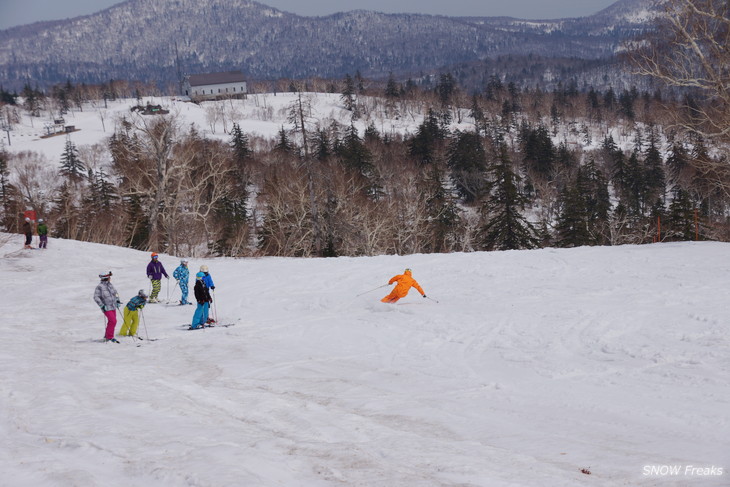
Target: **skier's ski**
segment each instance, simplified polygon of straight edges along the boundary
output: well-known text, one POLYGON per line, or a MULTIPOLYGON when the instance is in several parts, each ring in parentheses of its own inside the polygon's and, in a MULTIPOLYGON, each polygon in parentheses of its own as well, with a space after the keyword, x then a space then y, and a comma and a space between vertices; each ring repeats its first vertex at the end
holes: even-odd
POLYGON ((210 323, 205 324, 205 325, 194 328, 190 325, 182 325, 183 329, 188 330, 197 330, 206 328, 225 327, 230 327, 235 325, 235 323, 220 324, 210 323))

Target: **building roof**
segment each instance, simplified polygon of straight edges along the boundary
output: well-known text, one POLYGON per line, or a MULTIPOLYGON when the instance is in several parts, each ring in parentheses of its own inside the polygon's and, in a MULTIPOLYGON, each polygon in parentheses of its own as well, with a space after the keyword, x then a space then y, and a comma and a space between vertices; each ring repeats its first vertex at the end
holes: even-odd
POLYGON ((242 82, 246 80, 243 74, 239 71, 232 71, 230 72, 202 74, 194 74, 189 76, 188 79, 191 87, 198 86, 220 84, 242 82))

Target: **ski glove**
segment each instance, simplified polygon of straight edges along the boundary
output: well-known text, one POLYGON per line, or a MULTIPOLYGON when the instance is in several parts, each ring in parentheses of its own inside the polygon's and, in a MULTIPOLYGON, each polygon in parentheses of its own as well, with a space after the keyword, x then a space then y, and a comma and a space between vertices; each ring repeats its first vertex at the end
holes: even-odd
POLYGON ((424 294, 423 297, 424 298, 428 297, 424 294))
POLYGON ((212 286, 210 289, 214 291, 215 290, 215 286, 212 286))

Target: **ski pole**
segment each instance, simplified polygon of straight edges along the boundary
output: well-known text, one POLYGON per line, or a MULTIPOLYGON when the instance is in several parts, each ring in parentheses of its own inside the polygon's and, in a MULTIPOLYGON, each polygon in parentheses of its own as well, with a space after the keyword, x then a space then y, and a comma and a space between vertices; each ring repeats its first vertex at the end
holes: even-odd
POLYGON ((149 341, 149 336, 147 330, 146 323, 142 309, 140 307, 139 312, 142 319, 143 324, 147 341, 149 341))
POLYGON ((388 285, 390 284, 385 284, 375 288, 356 295, 356 297, 358 297, 371 292, 375 291, 384 287, 390 286, 388 285))
POLYGON ((215 298, 215 292, 213 289, 213 294, 214 298, 213 300, 214 320, 217 324, 218 322, 217 312, 217 308, 216 301, 217 303, 217 298, 215 298))
MULTIPOLYGON (((176 278, 175 286, 174 284, 173 291, 172 291, 174 295, 174 293, 177 288, 179 282, 176 278)), ((169 290, 168 292, 168 299, 167 304, 170 304, 169 294, 169 290)))
POLYGON ((431 296, 425 296, 426 298, 431 300, 437 303, 439 303, 439 301, 430 297, 431 296))
POLYGON ((169 281, 169 275, 166 279, 167 297, 167 302, 169 305, 170 300, 170 296, 169 281))

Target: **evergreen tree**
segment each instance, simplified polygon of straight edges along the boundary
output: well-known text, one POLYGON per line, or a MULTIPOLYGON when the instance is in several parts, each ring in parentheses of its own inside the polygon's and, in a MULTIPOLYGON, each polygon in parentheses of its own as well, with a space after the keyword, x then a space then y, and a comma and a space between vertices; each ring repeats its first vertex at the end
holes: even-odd
POLYGON ((342 91, 341 98, 346 110, 353 111, 355 107, 355 84, 352 77, 347 73, 343 82, 343 87, 342 91))
POLYGON ((65 114, 69 111, 70 107, 69 92, 67 87, 62 85, 57 85, 53 87, 52 94, 53 98, 57 101, 61 114, 65 114))
POLYGON ((233 125, 231 144, 232 153, 231 189, 229 195, 223 197, 216 207, 215 214, 222 228, 212 250, 219 255, 233 255, 233 240, 245 227, 248 223, 249 178, 247 163, 253 152, 249 147, 248 139, 237 124, 233 125))
POLYGON ((333 152, 332 145, 330 141, 330 138, 326 130, 321 128, 314 134, 313 141, 313 152, 314 158, 320 161, 325 161, 329 159, 333 152))
POLYGON ((30 84, 26 83, 24 87, 22 92, 22 96, 24 100, 24 107, 31 115, 36 117, 40 116, 40 109, 43 97, 42 93, 36 89, 31 88, 30 84))
POLYGON ((694 220, 695 210, 689 194, 685 189, 675 187, 669 209, 669 216, 668 214, 669 223, 674 239, 690 241, 695 239, 695 224, 694 220))
POLYGON ((615 93, 612 87, 609 87, 609 88, 605 93, 603 97, 603 106, 608 109, 613 109, 614 106, 616 102, 616 98, 615 93))
POLYGON ((231 132, 231 137, 230 146, 233 151, 234 160, 238 165, 243 166, 248 158, 252 155, 252 151, 249 146, 249 142, 248 138, 241 129, 239 123, 234 123, 231 132))
POLYGON ((424 187, 422 192, 425 196, 425 203, 428 216, 428 231, 431 241, 427 251, 439 253, 452 251, 459 240, 459 231, 462 225, 459 208, 456 200, 446 188, 444 184, 445 175, 439 164, 434 164, 430 167, 428 175, 424 182, 424 187))
POLYGON ((552 180, 553 174, 553 169, 556 157, 556 152, 548 131, 546 127, 540 125, 535 130, 528 128, 521 136, 522 140, 523 156, 526 169, 534 175, 542 178, 547 181, 552 180))
POLYGON ((444 106, 449 104, 452 96, 456 89, 456 82, 451 73, 447 73, 440 75, 439 81, 435 89, 441 103, 443 107, 444 106))
POLYGON ((0 84, 0 104, 15 105, 17 104, 17 99, 18 97, 17 92, 11 93, 7 91, 0 84))
POLYGON ((560 212, 558 217, 556 226, 557 238, 557 245, 561 247, 576 247, 590 244, 592 241, 591 234, 588 227, 588 214, 586 206, 586 202, 581 193, 579 187, 580 182, 576 182, 576 184, 567 186, 562 190, 559 199, 560 212))
POLYGON ((457 131, 448 147, 447 163, 451 171, 451 178, 458 193, 464 200, 468 204, 472 203, 482 196, 487 187, 485 173, 487 163, 485 151, 479 136, 474 132, 463 132, 457 131))
POLYGON ((634 94, 626 90, 624 90, 619 97, 618 101, 620 107, 621 113, 631 120, 635 118, 634 104, 635 98, 634 94))
POLYGON ((630 183, 629 172, 624 153, 617 146, 612 136, 604 138, 602 148, 608 160, 608 166, 611 173, 611 179, 619 193, 627 192, 630 183))
POLYGON ((657 146, 656 137, 652 130, 649 140, 649 145, 644 156, 645 179, 648 201, 654 201, 657 199, 664 199, 666 188, 666 181, 664 167, 664 162, 657 146))
POLYGON ((599 95, 592 86, 591 86, 586 96, 587 100, 588 107, 592 110, 597 110, 600 108, 599 95))
POLYGON ((470 110, 470 116, 475 120, 475 124, 478 128, 482 126, 485 120, 485 115, 483 110, 480 105, 478 96, 475 93, 472 97, 471 109, 470 110))
POLYGON ((643 216, 644 212, 645 181, 643 168, 639 159, 637 151, 633 151, 626 165, 626 182, 623 193, 624 203, 627 208, 629 215, 633 217, 643 216))
POLYGON ((374 122, 371 121, 369 125, 366 128, 364 134, 364 138, 366 142, 381 142, 381 138, 379 132, 375 126, 374 122))
POLYGON ((86 172, 85 165, 79 158, 78 151, 74 143, 69 139, 67 139, 64 151, 61 158, 61 166, 60 173, 73 182, 78 182, 82 180, 86 172))
POLYGON ((392 71, 389 76, 384 94, 386 98, 398 98, 401 94, 401 88, 395 80, 392 71))
POLYGON ((526 198, 520 194, 517 187, 519 176, 512 171, 512 166, 507 150, 506 144, 500 142, 499 151, 496 163, 492 167, 494 178, 492 195, 487 199, 482 209, 483 224, 479 233, 482 247, 487 250, 504 250, 527 249, 536 247, 538 243, 533 226, 520 214, 527 202, 526 198))
POLYGON ((278 139, 277 143, 274 148, 274 151, 281 154, 292 155, 296 155, 297 151, 295 146, 291 142, 287 133, 283 126, 282 126, 278 133, 278 139))
POLYGON ((689 155, 683 145, 679 142, 675 141, 672 145, 667 160, 667 166, 669 175, 672 180, 679 180, 683 173, 690 169, 689 162, 689 155))
POLYGON ((97 172, 89 171, 89 189, 90 199, 93 203, 95 210, 101 213, 107 213, 111 211, 119 197, 113 184, 109 180, 103 169, 97 172))
POLYGON ((447 131, 441 124, 436 114, 433 110, 429 109, 427 116, 417 129, 415 136, 408 142, 408 148, 409 154, 417 160, 421 164, 431 164, 434 160, 437 147, 446 137, 447 131))
POLYGON ((579 192, 585 202, 586 214, 588 223, 588 227, 593 239, 590 244, 604 244, 608 243, 608 226, 610 217, 611 203, 607 180, 602 171, 597 168, 593 159, 590 159, 586 165, 579 173, 581 177, 577 178, 579 192))

